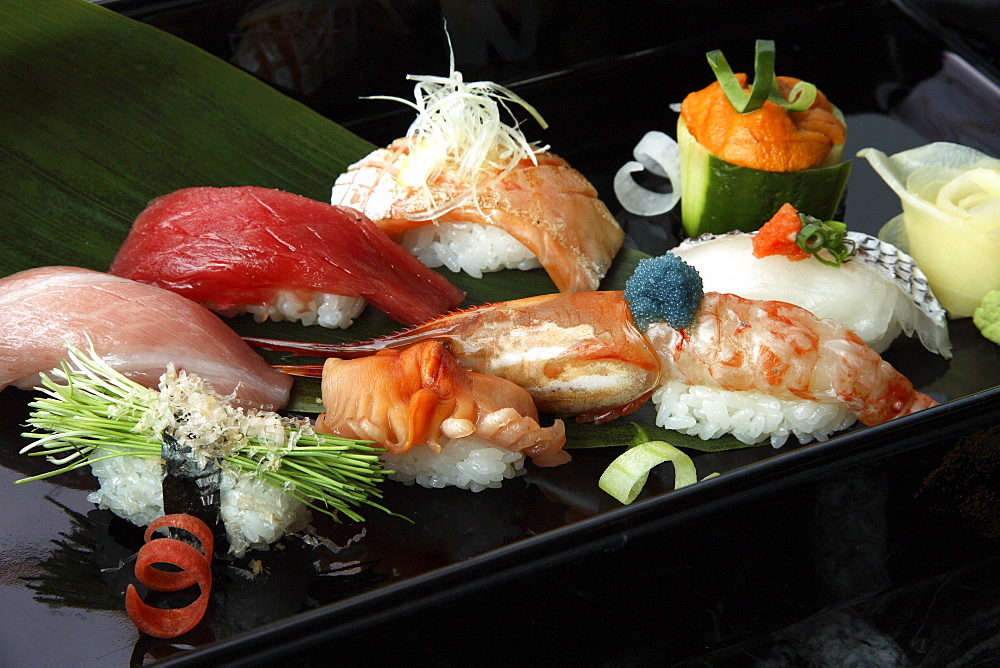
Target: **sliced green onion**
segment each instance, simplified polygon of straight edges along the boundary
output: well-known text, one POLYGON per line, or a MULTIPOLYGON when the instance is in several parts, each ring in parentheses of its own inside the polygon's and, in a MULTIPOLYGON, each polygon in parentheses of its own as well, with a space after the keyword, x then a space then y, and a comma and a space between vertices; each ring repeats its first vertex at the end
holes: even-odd
POLYGON ((810 108, 815 101, 817 94, 815 85, 800 80, 792 89, 787 99, 781 95, 774 68, 776 56, 775 45, 772 40, 756 40, 755 52, 754 77, 749 94, 737 80, 729 64, 720 50, 714 50, 705 55, 729 102, 738 113, 749 113, 758 109, 768 100, 790 111, 804 111, 810 108))
POLYGON ((843 222, 835 221, 822 221, 807 214, 799 213, 799 217, 802 222, 802 229, 796 237, 796 244, 805 251, 813 255, 818 261, 829 266, 838 266, 849 260, 856 252, 856 243, 847 237, 846 226, 843 222))
POLYGON ((674 464, 675 477, 674 490, 698 483, 697 472, 693 461, 686 453, 663 441, 649 441, 630 448, 611 463, 599 479, 599 487, 622 503, 627 505, 634 501, 646 483, 650 469, 668 461, 674 464))

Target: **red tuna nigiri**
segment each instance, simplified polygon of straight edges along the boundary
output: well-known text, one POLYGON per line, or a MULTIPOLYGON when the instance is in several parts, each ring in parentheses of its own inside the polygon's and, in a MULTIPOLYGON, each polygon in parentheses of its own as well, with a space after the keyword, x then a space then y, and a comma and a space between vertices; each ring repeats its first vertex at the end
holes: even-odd
POLYGON ((296 303, 313 301, 317 295, 338 295, 366 300, 391 318, 403 324, 415 324, 452 309, 462 301, 464 294, 438 273, 426 267, 390 239, 364 215, 345 207, 338 207, 287 192, 258 187, 198 187, 179 190, 153 200, 139 215, 109 269, 114 274, 165 288, 221 312, 248 307, 269 307, 292 293, 296 303))
POLYGON ((217 316, 194 302, 166 290, 93 270, 56 266, 26 270, 0 279, 0 390, 10 384, 27 390, 38 384, 38 374, 56 368, 66 357, 66 341, 86 351, 92 343, 96 353, 121 373, 144 385, 155 388, 168 363, 197 375, 223 395, 235 392, 240 401, 276 409, 287 403, 292 379, 274 369, 217 316))

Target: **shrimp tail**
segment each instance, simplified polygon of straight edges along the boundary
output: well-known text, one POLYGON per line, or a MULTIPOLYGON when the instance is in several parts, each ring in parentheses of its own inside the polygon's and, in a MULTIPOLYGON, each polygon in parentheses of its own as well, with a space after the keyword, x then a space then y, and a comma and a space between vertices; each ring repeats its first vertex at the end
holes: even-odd
POLYGON ((369 342, 361 342, 345 344, 337 343, 304 342, 253 337, 242 337, 252 347, 272 351, 289 353, 291 357, 309 356, 314 357, 355 357, 370 354, 384 348, 384 346, 362 350, 366 343, 374 343, 378 339, 373 339, 369 342))
MULTIPOLYGON (((599 291, 549 294, 509 301, 484 304, 430 319, 424 323, 376 338, 352 343, 302 343, 253 338, 244 339, 252 346, 296 355, 347 358, 365 357, 383 350, 400 350, 427 340, 438 340, 465 369, 502 377, 529 391, 539 410, 563 416, 580 416, 584 420, 608 420, 629 413, 643 404, 657 384, 661 363, 643 335, 636 327, 620 291, 599 291)), ((313 375, 315 371, 289 366, 280 369, 298 375, 313 375)))
POLYGON ((272 365, 272 368, 287 375, 312 378, 321 378, 323 373, 323 365, 315 364, 293 364, 291 365, 272 365))

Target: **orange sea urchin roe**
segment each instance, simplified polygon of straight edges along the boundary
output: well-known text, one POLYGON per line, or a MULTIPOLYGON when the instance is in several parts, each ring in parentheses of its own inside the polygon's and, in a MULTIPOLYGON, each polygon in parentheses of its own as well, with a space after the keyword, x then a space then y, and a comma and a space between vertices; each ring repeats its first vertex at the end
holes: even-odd
MULTIPOLYGON (((844 142, 846 129, 833 113, 832 106, 822 92, 817 91, 816 100, 808 110, 801 112, 789 112, 770 101, 765 101, 760 109, 744 114, 739 113, 732 107, 717 81, 701 90, 688 94, 682 103, 681 114, 688 130, 699 143, 716 156, 733 164, 765 171, 780 172, 796 171, 818 166, 829 154, 832 146, 844 142)), ((799 80, 791 77, 777 77, 780 91, 785 97, 799 80)), ((746 74, 740 73, 735 75, 740 84, 746 89, 746 74)))
POLYGON ((811 257, 808 253, 796 244, 797 237, 802 228, 802 223, 794 206, 786 202, 774 215, 753 237, 753 254, 757 259, 772 255, 785 255, 789 260, 798 261, 811 257))

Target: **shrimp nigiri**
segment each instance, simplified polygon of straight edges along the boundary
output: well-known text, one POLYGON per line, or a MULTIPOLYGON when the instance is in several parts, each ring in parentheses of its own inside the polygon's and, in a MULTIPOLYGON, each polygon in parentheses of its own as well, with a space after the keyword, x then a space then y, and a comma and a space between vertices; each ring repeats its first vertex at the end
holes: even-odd
POLYGON ((544 126, 544 122, 533 108, 509 90, 490 82, 465 83, 453 65, 450 77, 416 77, 416 103, 392 98, 414 107, 419 113, 407 135, 350 166, 335 182, 330 202, 360 210, 430 267, 442 266, 480 278, 482 272, 508 268, 528 269, 542 265, 560 292, 595 290, 624 241, 624 233, 589 181, 560 157, 528 143, 519 129, 500 122, 500 107, 511 101, 525 107, 544 126))
POLYGON ((645 333, 662 362, 661 389, 652 398, 658 406, 658 425, 710 438, 729 432, 749 444, 770 438, 772 445, 780 446, 791 432, 804 442, 825 437, 858 421, 870 426, 935 405, 934 399, 914 390, 912 384, 851 330, 830 319, 819 319, 805 309, 785 302, 749 300, 732 294, 707 293, 694 323, 683 329, 675 329, 663 323, 653 323, 645 333))
MULTIPOLYGON (((304 354, 349 355, 407 346, 431 338, 445 343, 463 367, 507 378, 527 389, 541 411, 578 415, 578 419, 602 421, 632 412, 667 383, 738 393, 740 398, 807 402, 806 408, 829 407, 850 413, 847 423, 842 414, 835 419, 839 429, 857 420, 873 425, 935 405, 934 400, 915 390, 911 383, 847 328, 786 303, 749 300, 731 294, 703 293, 697 272, 671 254, 642 261, 624 290, 551 295, 486 305, 450 314, 409 329, 366 342, 342 344, 305 344, 248 339, 252 345, 304 354)), ((781 442, 797 429, 768 423, 753 439, 776 435, 781 442)), ((695 423, 713 422, 718 415, 692 416, 695 423)), ((310 374, 316 372, 291 366, 282 370, 310 374)))
MULTIPOLYGON (((331 344, 286 342, 255 338, 246 339, 252 346, 311 355, 345 357, 370 354, 380 350, 406 347, 424 340, 441 340, 464 368, 508 379, 529 392, 539 410, 560 415, 575 415, 585 420, 610 419, 638 409, 656 387, 660 376, 660 360, 641 331, 635 326, 621 292, 607 291, 551 294, 479 306, 449 314, 417 326, 367 342, 331 344)), ((301 365, 278 367, 290 373, 317 375, 317 370, 301 365)))
POLYGON ((401 324, 413 324, 447 311, 460 303, 465 295, 438 273, 423 265, 392 241, 360 213, 286 192, 260 187, 185 188, 156 198, 140 213, 110 267, 110 273, 166 288, 227 315, 251 311, 257 319, 286 319, 333 327, 348 327, 367 301, 401 324))
POLYGON ((498 485, 501 480, 519 472, 526 454, 539 466, 555 466, 571 460, 562 448, 565 443, 565 428, 559 419, 546 428, 539 425, 537 410, 528 392, 504 378, 464 370, 440 342, 429 339, 402 350, 384 350, 370 356, 356 359, 328 358, 323 367, 322 394, 325 412, 316 419, 316 430, 354 439, 371 440, 390 451, 385 462, 405 480, 431 484, 428 470, 453 484, 477 490, 498 485))

